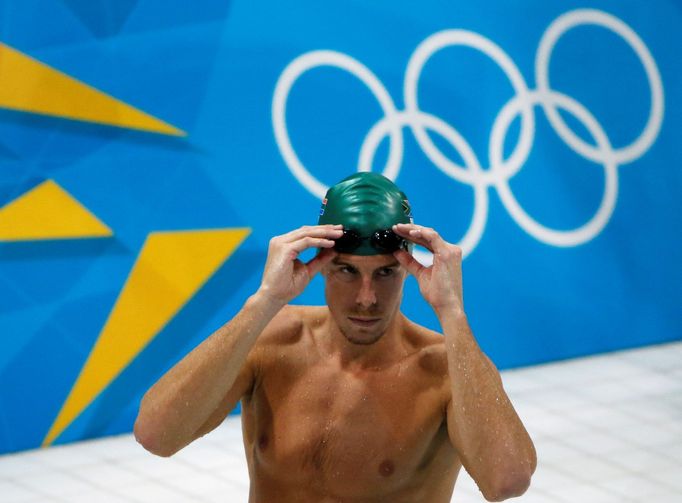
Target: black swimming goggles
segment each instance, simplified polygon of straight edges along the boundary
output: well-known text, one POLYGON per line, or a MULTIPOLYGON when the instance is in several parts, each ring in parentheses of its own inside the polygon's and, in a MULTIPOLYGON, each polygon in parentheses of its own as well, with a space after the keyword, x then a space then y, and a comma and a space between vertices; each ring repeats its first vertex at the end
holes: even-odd
POLYGON ((369 236, 361 236, 356 230, 350 229, 343 229, 343 236, 335 240, 334 250, 340 253, 352 254, 361 247, 366 248, 366 241, 377 252, 381 254, 389 254, 401 249, 409 252, 409 242, 389 229, 376 230, 369 236))

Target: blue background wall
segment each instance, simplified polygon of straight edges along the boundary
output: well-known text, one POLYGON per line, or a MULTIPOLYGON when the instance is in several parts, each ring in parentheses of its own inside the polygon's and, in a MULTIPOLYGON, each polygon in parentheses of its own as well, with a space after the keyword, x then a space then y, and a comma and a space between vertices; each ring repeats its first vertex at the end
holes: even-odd
MULTIPOLYGON (((41 445, 77 382, 89 379, 81 372, 152 232, 250 228, 250 234, 149 340, 55 438, 57 443, 130 430, 141 395, 173 363, 235 314, 247 296, 258 287, 269 237, 316 221, 320 200, 314 186, 295 174, 295 160, 275 132, 279 113, 299 164, 324 187, 361 167, 381 172, 387 165, 412 202, 416 222, 435 227, 447 239, 465 247, 464 280, 465 306, 478 343, 502 369, 681 338, 682 179, 680 147, 682 88, 682 8, 678 2, 593 1, 445 2, 318 2, 98 0, 0 2, 0 42, 187 133, 175 136, 14 109, 0 107, 0 206, 8 206, 50 179, 111 229, 111 236, 79 239, 5 239, 0 245, 0 453, 41 445), (388 137, 381 137, 369 165, 358 160, 371 129, 389 124, 394 126, 393 158, 388 137), (410 59, 432 42, 446 39, 463 41, 432 52, 418 77, 405 77, 410 59), (543 89, 535 64, 542 39, 558 34, 548 59, 549 85, 543 89), (293 80, 287 94, 282 76, 291 63, 310 52, 317 65, 293 80), (395 110, 388 115, 357 74, 373 75, 395 110), (490 146, 504 109, 515 104, 526 112, 524 120, 513 114, 508 131, 490 146), (550 121, 541 103, 561 106, 560 117, 576 136, 572 138, 550 121), (418 141, 412 128, 425 125, 439 157, 418 141), (410 82, 416 82, 417 107, 404 97, 410 82), (353 73, 327 64, 332 60, 362 68, 353 73), (513 157, 519 138, 525 140, 526 156, 513 157), (598 221, 583 234, 573 234, 597 216, 598 221), (279 84, 286 106, 273 102, 279 84), (517 74, 516 88, 506 75, 517 74)), ((438 323, 410 277, 402 309, 416 321, 438 330, 438 323)), ((322 281, 318 277, 295 303, 323 304, 322 281)), ((7 80, 0 58, 0 89, 7 80)), ((116 337, 135 339, 134 330, 116 337)))

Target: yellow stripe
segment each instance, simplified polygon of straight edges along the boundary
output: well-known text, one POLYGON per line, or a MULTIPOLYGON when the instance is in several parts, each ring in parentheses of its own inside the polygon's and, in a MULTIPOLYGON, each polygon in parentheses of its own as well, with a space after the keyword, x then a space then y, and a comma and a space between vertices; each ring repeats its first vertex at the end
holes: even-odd
POLYGON ((65 118, 177 136, 186 136, 185 132, 121 101, 40 62, 0 42, 0 107, 65 118))
POLYGON ((52 180, 47 180, 40 185, 29 191, 0 209, 0 241, 12 241, 81 238, 112 236, 112 231, 77 200, 52 180))
POLYGON ((150 233, 112 310, 79 376, 43 442, 44 446, 51 444, 148 344, 195 294, 247 237, 251 230, 238 228, 234 229, 202 230, 150 233))

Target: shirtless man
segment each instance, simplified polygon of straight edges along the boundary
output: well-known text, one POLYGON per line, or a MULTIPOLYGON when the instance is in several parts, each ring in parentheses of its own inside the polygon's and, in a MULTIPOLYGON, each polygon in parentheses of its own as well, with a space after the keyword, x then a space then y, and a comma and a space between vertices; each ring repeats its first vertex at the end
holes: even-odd
POLYGON ((168 457, 218 426, 241 399, 243 436, 251 483, 250 503, 324 502, 446 503, 451 499, 457 475, 463 465, 488 501, 499 501, 525 493, 536 466, 535 447, 504 390, 498 371, 478 346, 467 323, 462 300, 461 249, 443 240, 435 230, 413 224, 408 201, 395 185, 381 175, 361 172, 342 181, 328 191, 318 226, 303 227, 271 240, 261 285, 232 320, 210 336, 167 373, 144 395, 134 430, 137 441, 154 454, 168 457), (404 279, 409 272, 417 278, 421 294, 437 314, 443 334, 435 333, 408 320, 400 311, 404 279), (319 271, 324 275, 327 307, 288 305, 319 271), (413 242, 433 251, 433 266, 423 267, 410 253, 413 242), (322 250, 306 264, 296 257, 309 247, 322 250), (366 238, 379 228, 379 237, 366 238))

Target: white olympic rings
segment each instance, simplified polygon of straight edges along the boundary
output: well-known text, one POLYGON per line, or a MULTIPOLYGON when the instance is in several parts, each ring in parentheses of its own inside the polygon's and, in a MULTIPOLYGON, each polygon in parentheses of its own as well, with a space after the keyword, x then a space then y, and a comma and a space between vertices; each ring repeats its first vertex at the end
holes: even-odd
MULTIPOLYGON (((469 228, 458 243, 466 257, 476 247, 485 229, 488 211, 488 188, 495 188, 506 209, 518 225, 541 242, 556 246, 575 246, 588 242, 602 231, 612 215, 617 199, 619 165, 633 162, 649 149, 658 136, 664 113, 664 97, 661 77, 654 59, 645 44, 631 28, 613 15, 593 9, 579 9, 562 14, 548 26, 539 44, 535 59, 536 89, 529 89, 520 71, 508 55, 498 46, 480 34, 463 30, 444 30, 431 35, 416 48, 407 65, 404 83, 405 111, 398 110, 387 90, 376 76, 364 65, 347 55, 333 51, 312 51, 293 60, 282 73, 276 85, 272 106, 272 118, 276 142, 289 169, 299 182, 316 197, 323 198, 328 188, 311 174, 303 165, 293 149, 286 126, 286 106, 289 93, 297 79, 308 70, 321 66, 330 66, 344 70, 360 79, 375 96, 385 116, 370 128, 360 149, 358 171, 370 171, 376 151, 383 138, 389 135, 390 143, 388 158, 382 174, 395 181, 400 171, 403 154, 403 128, 408 126, 425 154, 436 167, 454 180, 471 186, 474 192, 474 210, 469 228), (549 63, 553 49, 563 34, 575 27, 584 24, 596 25, 610 30, 621 37, 634 51, 643 66, 651 93, 651 107, 647 122, 641 134, 627 146, 614 148, 602 126, 590 112, 577 100, 551 89, 549 81, 549 63), (516 94, 502 107, 494 122, 488 147, 489 167, 484 169, 469 144, 456 129, 437 117, 419 109, 417 95, 419 79, 425 63, 439 50, 454 45, 467 46, 482 52, 496 63, 509 80, 516 94), (556 230, 543 225, 530 216, 520 205, 510 189, 509 181, 522 167, 531 152, 535 130, 534 108, 541 106, 552 127, 565 144, 583 157, 603 166, 605 177, 604 193, 598 209, 588 222, 573 230, 556 230), (519 114, 521 121, 519 140, 509 158, 503 159, 503 147, 510 124, 519 114), (594 145, 587 143, 572 131, 556 109, 562 109, 580 122, 594 139, 594 145), (457 150, 464 165, 459 165, 439 150, 428 135, 427 130, 438 134, 457 150)), ((424 262, 431 262, 429 254, 417 253, 424 262)))

